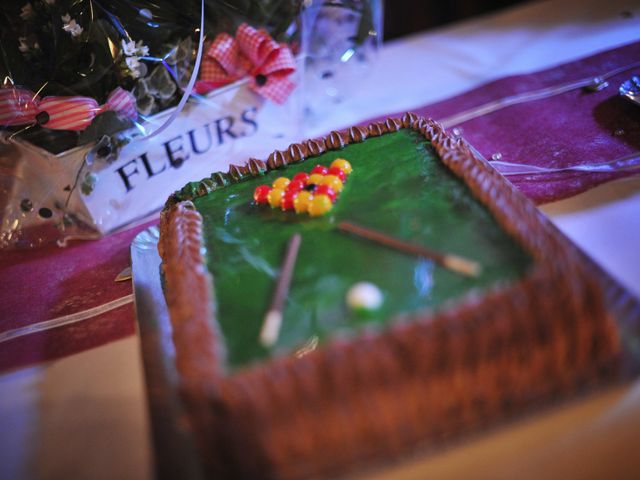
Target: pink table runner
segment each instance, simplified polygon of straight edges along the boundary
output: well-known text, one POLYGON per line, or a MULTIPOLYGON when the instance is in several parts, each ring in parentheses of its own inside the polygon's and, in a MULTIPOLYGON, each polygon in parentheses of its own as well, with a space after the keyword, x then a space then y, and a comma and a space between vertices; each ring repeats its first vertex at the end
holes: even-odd
MULTIPOLYGON (((564 93, 514 105, 462 122, 448 122, 447 128, 458 127, 465 138, 487 159, 499 152, 502 161, 551 168, 594 164, 617 159, 640 150, 640 108, 618 95, 618 86, 634 74, 640 74, 640 41, 536 73, 502 78, 441 102, 413 109, 417 114, 444 121, 463 112, 515 95, 533 92, 603 75, 618 70, 624 70, 607 78, 609 86, 601 91, 589 92, 582 88, 575 88, 564 93)), ((508 177, 522 192, 538 204, 570 197, 604 182, 632 174, 627 171, 612 173, 569 172, 512 176, 508 177)))
POLYGON ((0 343, 0 370, 51 360, 92 348, 129 336, 135 332, 133 305, 126 297, 132 295, 131 281, 115 282, 116 276, 130 264, 129 247, 136 234, 156 222, 152 222, 96 241, 78 242, 64 249, 51 245, 35 250, 24 250, 5 253, 0 257, 0 284, 4 287, 0 291, 0 335, 16 333, 21 336, 0 343), (24 328, 49 320, 87 311, 118 300, 124 304, 81 321, 35 333, 22 334, 24 328))
MULTIPOLYGON (((37 250, 3 253, 0 262, 0 371, 58 358, 98 346, 134 334, 135 328, 131 282, 114 283, 115 276, 130 264, 129 250, 132 239, 151 223, 95 241, 75 244, 63 249, 52 246, 37 250), (21 335, 7 340, 7 334, 25 332, 24 328, 55 318, 86 311, 106 304, 116 307, 78 322, 39 332, 21 335)), ((640 146, 640 109, 617 96, 617 87, 623 80, 640 71, 639 67, 614 74, 608 80, 611 86, 601 91, 588 93, 579 88, 551 97, 510 106, 460 123, 463 134, 487 159, 499 151, 503 161, 549 167, 596 163, 617 158, 638 150, 640 146)), ((600 75, 640 61, 640 42, 536 73, 500 79, 458 96, 430 105, 414 109, 416 113, 442 120, 499 99, 600 75)), ((509 177, 529 197, 540 203, 570 196, 603 182, 629 174, 629 172, 603 173, 574 172, 509 177)))

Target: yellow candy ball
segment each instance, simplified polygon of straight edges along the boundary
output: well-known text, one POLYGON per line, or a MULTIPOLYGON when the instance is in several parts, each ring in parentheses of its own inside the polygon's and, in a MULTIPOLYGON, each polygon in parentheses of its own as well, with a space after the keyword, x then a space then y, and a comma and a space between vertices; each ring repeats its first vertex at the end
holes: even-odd
POLYGON ((312 193, 304 190, 299 192, 297 196, 294 200, 294 208, 297 213, 303 213, 308 212, 309 206, 314 197, 312 193))
POLYGON ((273 188, 277 188, 280 189, 285 190, 290 183, 289 179, 285 177, 279 177, 272 184, 273 188))
POLYGON ((269 205, 273 208, 277 208, 281 206, 284 194, 284 190, 281 188, 273 188, 269 193, 267 197, 269 205))
POLYGON ((327 175, 322 178, 321 184, 329 186, 331 188, 337 193, 341 192, 343 188, 343 184, 339 177, 338 177, 334 175, 327 175))
POLYGON ((331 167, 336 167, 343 171, 347 176, 352 172, 352 168, 351 164, 347 160, 342 158, 337 158, 339 159, 335 159, 331 164, 331 167))
POLYGON ((324 176, 320 174, 311 174, 307 180, 307 185, 317 185, 321 184, 321 183, 325 176, 324 176))
POLYGON ((333 205, 330 198, 326 195, 322 194, 314 196, 310 203, 308 207, 308 213, 313 217, 319 216, 323 215, 332 209, 333 205))

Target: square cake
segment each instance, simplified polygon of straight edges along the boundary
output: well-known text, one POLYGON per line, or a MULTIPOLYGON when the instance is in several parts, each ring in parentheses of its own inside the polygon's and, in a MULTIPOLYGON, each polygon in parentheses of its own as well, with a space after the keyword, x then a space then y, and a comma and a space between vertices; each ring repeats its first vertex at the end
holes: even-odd
POLYGON ((463 140, 450 136, 434 121, 409 115, 338 132, 272 153, 266 162, 256 159, 188 185, 170 197, 162 214, 159 245, 165 293, 172 325, 181 398, 206 471, 211 477, 292 479, 343 474, 357 468, 394 459, 504 419, 525 408, 584 389, 616 372, 620 348, 616 328, 606 311, 600 286, 582 264, 579 255, 532 205, 485 162, 475 157, 463 140), (286 189, 293 177, 306 179, 298 189, 320 197, 320 190, 305 177, 346 159, 352 170, 319 212, 292 201, 300 195, 265 199, 258 194, 274 191, 280 181, 286 189), (287 244, 297 235, 301 240, 275 336, 264 341, 265 317, 280 283, 287 244), (375 308, 356 309, 346 293, 363 282, 374 290, 375 308), (395 242, 392 246, 344 230, 344 225, 359 225, 395 242), (447 265, 444 256, 479 267, 464 275, 447 265), (397 245, 428 246, 433 254, 404 250, 397 245))

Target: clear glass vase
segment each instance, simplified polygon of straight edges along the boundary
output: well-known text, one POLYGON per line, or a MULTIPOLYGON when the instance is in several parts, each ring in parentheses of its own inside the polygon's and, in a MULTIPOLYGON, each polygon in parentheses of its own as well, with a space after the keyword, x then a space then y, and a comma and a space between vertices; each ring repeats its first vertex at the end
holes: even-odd
POLYGON ((307 121, 313 125, 319 119, 335 111, 344 100, 361 88, 369 76, 382 40, 383 10, 382 0, 307 0, 303 14, 303 50, 306 54, 306 66, 304 78, 305 100, 305 110, 307 121))

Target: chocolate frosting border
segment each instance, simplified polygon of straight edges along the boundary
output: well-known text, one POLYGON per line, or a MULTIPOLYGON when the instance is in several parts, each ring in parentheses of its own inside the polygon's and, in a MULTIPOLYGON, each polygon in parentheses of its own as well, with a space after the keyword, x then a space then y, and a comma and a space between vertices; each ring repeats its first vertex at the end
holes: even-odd
POLYGON ((332 133, 324 138, 306 141, 272 153, 265 162, 256 159, 188 185, 170 197, 162 214, 159 248, 162 260, 182 395, 188 410, 188 422, 198 441, 203 460, 212 475, 233 478, 302 478, 312 475, 336 475, 373 462, 395 458, 505 418, 529 406, 571 394, 617 374, 620 346, 616 327, 606 311, 600 286, 583 264, 578 254, 533 205, 489 165, 476 157, 464 141, 449 135, 437 122, 408 113, 401 117, 332 133), (481 296, 471 294, 453 306, 435 313, 419 312, 379 333, 366 333, 354 339, 336 339, 302 358, 279 358, 225 375, 211 292, 213 280, 206 270, 202 253, 201 218, 189 201, 223 186, 360 141, 403 128, 409 128, 421 133, 433 146, 445 165, 468 185, 474 195, 489 209, 501 226, 531 254, 535 262, 529 273, 513 284, 492 289, 481 296))

